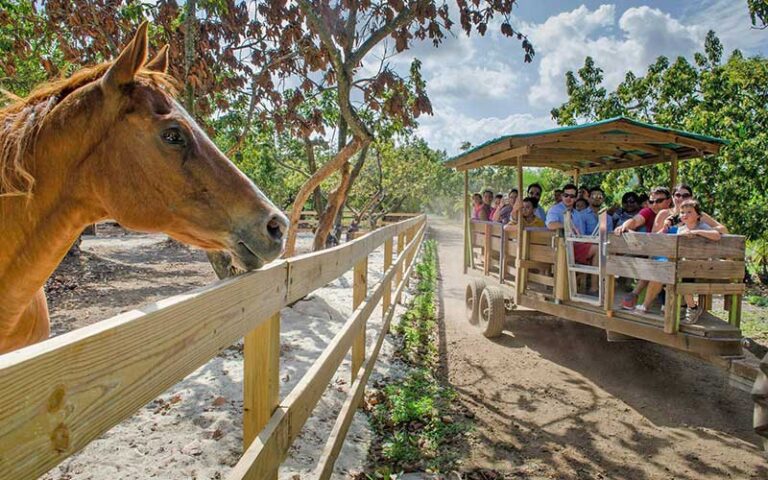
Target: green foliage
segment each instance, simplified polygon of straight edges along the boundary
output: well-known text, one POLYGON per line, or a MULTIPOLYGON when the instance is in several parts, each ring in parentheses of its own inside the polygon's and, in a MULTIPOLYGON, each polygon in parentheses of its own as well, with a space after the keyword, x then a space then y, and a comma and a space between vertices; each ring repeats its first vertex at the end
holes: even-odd
POLYGON ((451 466, 455 454, 445 445, 454 437, 466 431, 466 425, 447 419, 451 411, 451 404, 456 398, 456 393, 437 380, 434 373, 438 363, 436 330, 437 326, 434 300, 437 282, 436 241, 428 240, 424 245, 421 261, 415 266, 415 274, 418 279, 415 296, 407 311, 394 328, 394 332, 403 338, 398 354, 412 367, 403 378, 385 387, 382 392, 384 400, 373 408, 371 420, 374 427, 382 441, 382 461, 377 461, 374 476, 378 478, 406 469, 416 467, 441 471, 451 466))
POLYGON ((751 21, 754 28, 764 29, 768 27, 768 2, 765 0, 747 0, 751 21))
MULTIPOLYGON (((693 64, 681 56, 672 62, 667 57, 659 57, 640 78, 630 71, 614 92, 606 92, 602 86, 602 70, 588 57, 577 76, 569 72, 567 84, 569 100, 551 112, 559 124, 566 125, 623 115, 647 122, 722 138, 730 141, 716 158, 680 162, 679 180, 689 184, 705 209, 729 227, 732 232, 745 235, 750 239, 766 238, 765 220, 768 216, 768 202, 764 193, 768 188, 768 162, 764 159, 768 147, 768 61, 761 57, 744 58, 740 51, 734 51, 723 64, 723 46, 713 31, 706 38, 703 51, 695 54, 693 64)), ((584 181, 601 183, 603 188, 617 197, 625 191, 632 189, 648 189, 656 184, 669 184, 669 169, 665 164, 600 174, 584 181)))

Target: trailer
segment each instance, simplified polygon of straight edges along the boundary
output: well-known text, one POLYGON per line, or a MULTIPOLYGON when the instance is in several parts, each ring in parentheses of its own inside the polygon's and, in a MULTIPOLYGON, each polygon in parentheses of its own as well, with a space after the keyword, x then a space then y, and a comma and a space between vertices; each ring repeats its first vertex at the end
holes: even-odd
POLYGON ((670 185, 675 186, 679 162, 690 159, 714 157, 726 142, 716 138, 652 125, 621 117, 598 122, 532 133, 509 135, 492 140, 447 161, 445 166, 464 172, 464 273, 470 277, 466 288, 465 301, 469 323, 480 326, 485 337, 497 337, 507 325, 508 317, 536 311, 603 329, 608 341, 644 340, 685 352, 723 368, 733 386, 750 392, 755 402, 754 427, 759 435, 768 438, 768 355, 759 363, 749 359, 742 348, 751 344, 742 335, 740 327, 742 302, 745 291, 745 237, 737 235, 723 235, 720 241, 676 235, 628 232, 618 236, 608 229, 607 212, 600 212, 598 230, 592 235, 577 235, 570 227, 570 213, 565 214, 565 227, 555 231, 544 228, 521 228, 522 208, 515 226, 470 219, 469 170, 487 166, 516 167, 517 187, 522 199, 524 167, 555 168, 572 175, 577 186, 579 175, 665 163, 670 165, 670 185), (658 282, 664 286, 664 301, 661 314, 620 309, 621 289, 618 278, 658 282), (695 324, 687 325, 680 321, 684 295, 694 295, 705 312, 695 324), (596 266, 576 263, 574 247, 578 242, 597 245, 596 266), (727 321, 710 313, 713 295, 723 295, 727 321))

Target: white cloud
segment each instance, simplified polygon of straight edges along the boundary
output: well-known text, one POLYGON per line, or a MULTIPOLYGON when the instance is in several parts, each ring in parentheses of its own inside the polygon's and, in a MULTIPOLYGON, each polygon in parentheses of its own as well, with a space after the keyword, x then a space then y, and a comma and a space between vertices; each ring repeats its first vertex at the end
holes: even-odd
POLYGON ((699 26, 686 26, 662 11, 645 6, 627 9, 618 21, 619 35, 606 35, 615 24, 615 6, 603 5, 593 11, 583 6, 577 9, 551 17, 542 24, 529 27, 539 58, 539 79, 530 89, 528 99, 532 106, 555 105, 566 99, 564 78, 566 72, 578 70, 583 64, 586 56, 591 56, 604 71, 606 88, 612 89, 622 81, 627 71, 631 70, 642 75, 649 64, 661 55, 676 56, 689 55, 701 46, 706 30, 699 26))
POLYGON ((444 68, 436 70, 427 81, 427 90, 431 98, 437 98, 442 101, 457 100, 464 102, 468 100, 489 99, 503 99, 509 97, 516 88, 518 76, 509 65, 497 65, 494 69, 483 66, 464 65, 453 68, 444 68))
POLYGON ((722 0, 698 0, 691 8, 689 14, 691 23, 697 25, 706 30, 714 30, 725 46, 725 55, 729 55, 731 50, 738 48, 749 54, 757 53, 761 50, 765 51, 768 47, 768 35, 765 31, 751 28, 752 26, 746 1, 722 0))
POLYGON ((493 117, 473 118, 450 106, 435 107, 434 116, 420 118, 420 123, 417 133, 429 143, 432 148, 445 149, 450 156, 458 153, 461 144, 468 141, 475 146, 497 137, 508 134, 537 131, 553 127, 554 123, 549 116, 535 116, 529 113, 519 114, 512 114, 503 118, 493 117))

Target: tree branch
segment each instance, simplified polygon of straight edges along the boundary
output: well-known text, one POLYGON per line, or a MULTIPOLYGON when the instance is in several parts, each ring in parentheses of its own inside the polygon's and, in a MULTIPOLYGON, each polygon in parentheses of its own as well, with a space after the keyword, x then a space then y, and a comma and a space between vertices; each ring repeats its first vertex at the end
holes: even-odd
POLYGON ((408 7, 404 7, 391 22, 387 22, 380 28, 372 33, 370 37, 354 52, 351 57, 346 60, 347 64, 353 67, 357 66, 362 60, 367 53, 371 50, 380 42, 394 31, 404 26, 414 18, 416 12, 408 7))

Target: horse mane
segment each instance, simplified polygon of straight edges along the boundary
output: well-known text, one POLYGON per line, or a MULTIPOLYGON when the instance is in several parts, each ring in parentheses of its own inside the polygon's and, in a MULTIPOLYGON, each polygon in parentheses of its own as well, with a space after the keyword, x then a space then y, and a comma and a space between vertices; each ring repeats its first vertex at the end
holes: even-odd
MULTIPOLYGON (((46 82, 36 88, 24 99, 0 90, 0 96, 4 95, 12 103, 0 109, 0 196, 24 196, 31 197, 35 179, 25 164, 25 159, 34 146, 41 127, 48 115, 60 102, 78 89, 101 78, 114 62, 106 62, 79 70, 69 77, 46 82)), ((136 74, 135 82, 162 89, 174 97, 178 90, 177 82, 169 74, 143 69, 136 74)))

